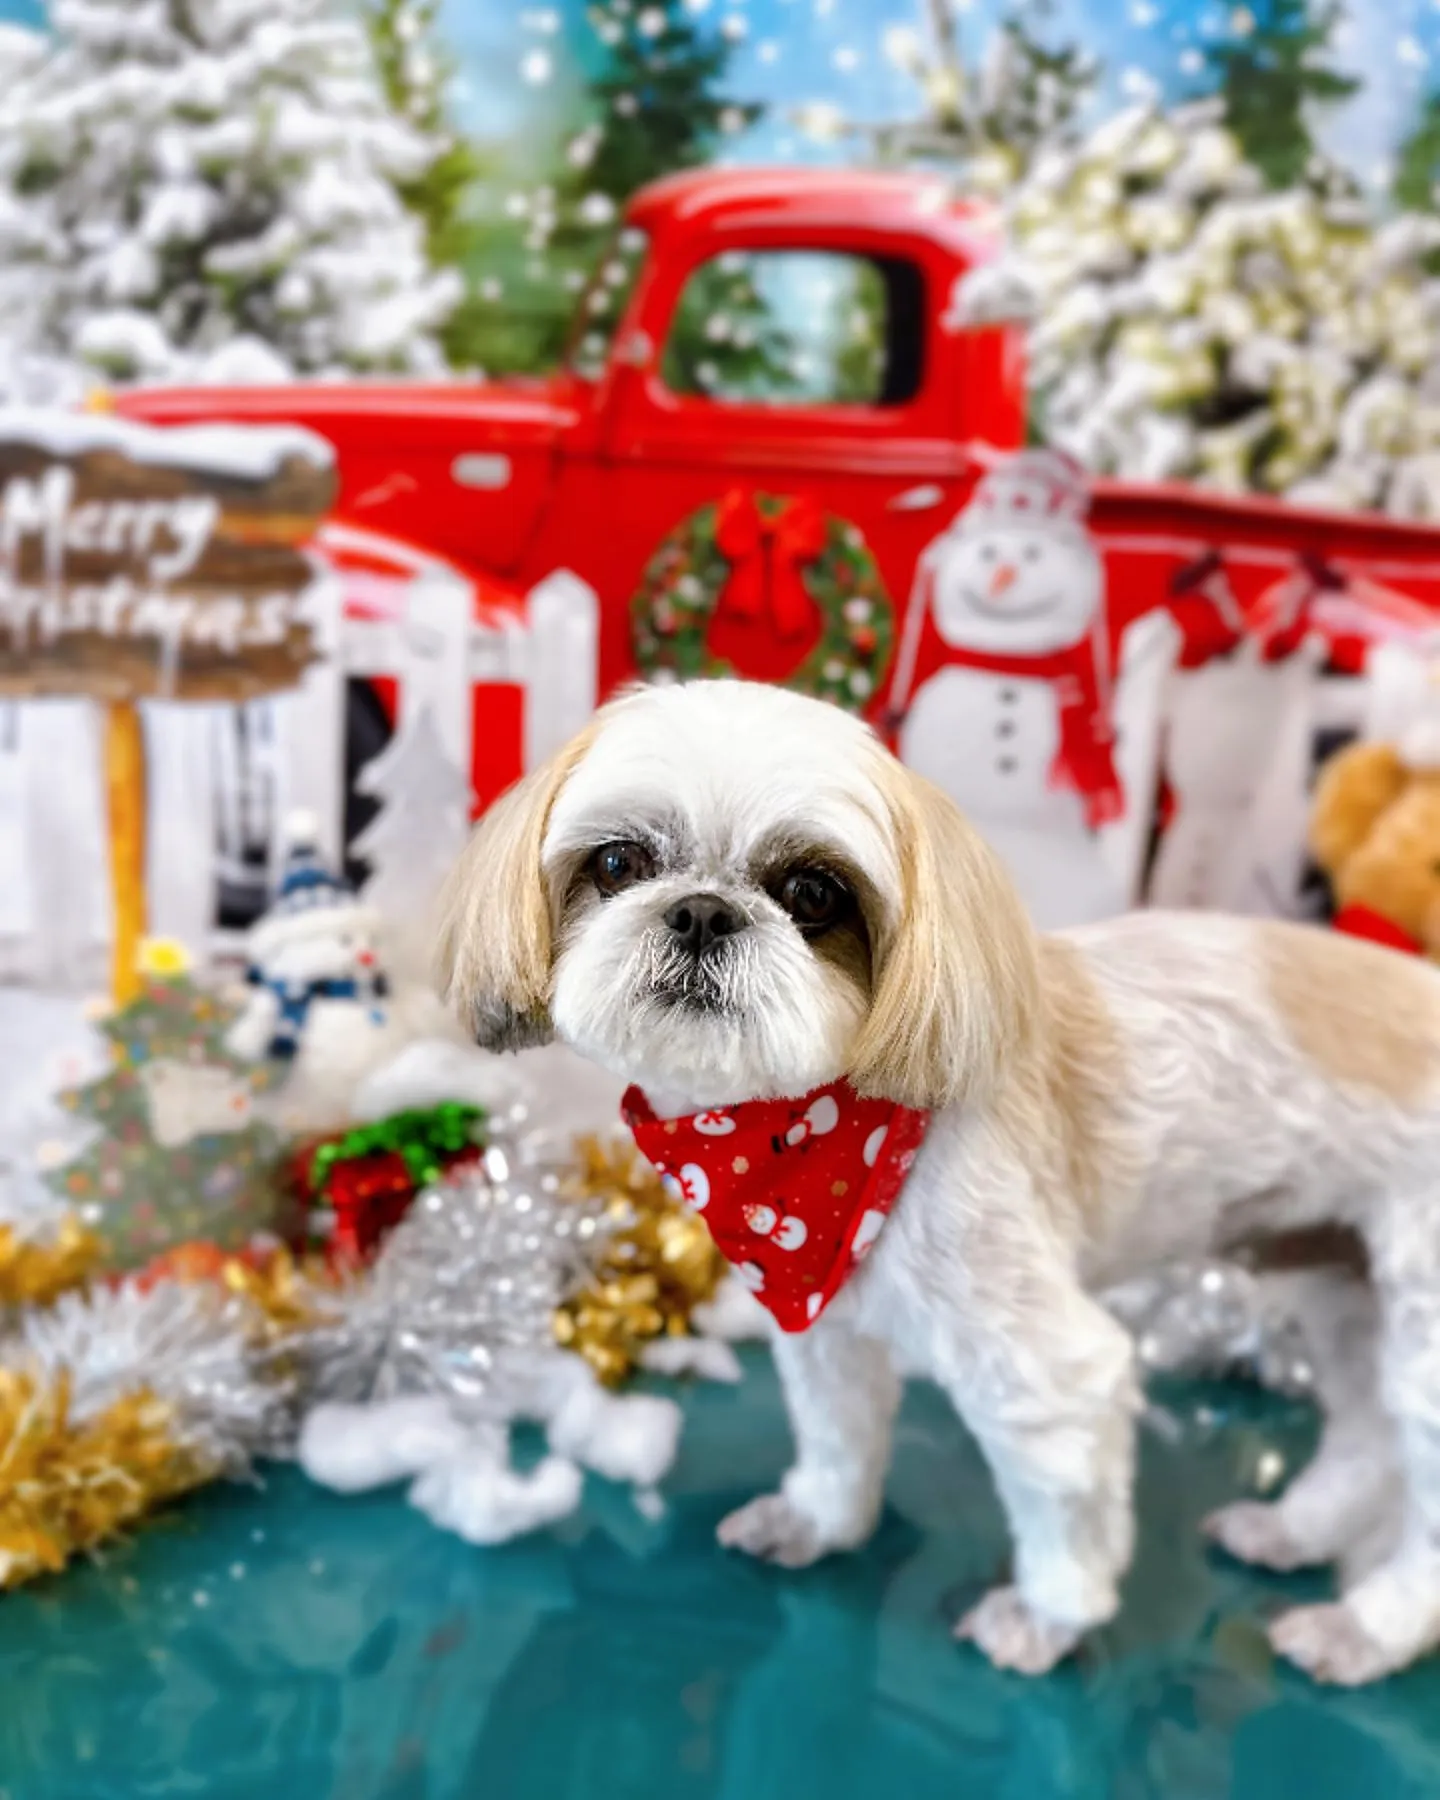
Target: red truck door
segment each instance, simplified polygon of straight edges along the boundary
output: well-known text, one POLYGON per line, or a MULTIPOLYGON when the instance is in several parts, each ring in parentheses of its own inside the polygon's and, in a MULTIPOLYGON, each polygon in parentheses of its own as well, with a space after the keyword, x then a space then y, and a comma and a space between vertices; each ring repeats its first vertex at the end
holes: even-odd
POLYGON ((558 511, 592 521, 583 557, 572 558, 604 597, 601 690, 634 671, 691 675, 721 666, 757 679, 788 679, 861 710, 877 710, 893 665, 899 622, 920 550, 953 514, 974 471, 964 444, 987 409, 977 402, 1001 380, 1005 349, 999 333, 957 333, 944 318, 960 265, 951 249, 924 234, 766 224, 653 244, 650 266, 616 346, 595 453, 566 470, 578 489, 558 511))

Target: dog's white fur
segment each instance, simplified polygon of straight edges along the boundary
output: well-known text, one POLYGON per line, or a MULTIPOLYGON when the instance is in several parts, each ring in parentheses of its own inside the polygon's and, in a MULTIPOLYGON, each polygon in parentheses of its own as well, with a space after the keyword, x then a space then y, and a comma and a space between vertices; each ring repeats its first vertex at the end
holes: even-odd
POLYGON ((722 682, 632 692, 605 709, 575 743, 499 802, 482 823, 453 881, 439 961, 447 988, 481 1041, 499 1048, 556 1034, 674 1112, 805 1091, 847 1072, 858 1087, 936 1111, 929 1134, 892 1219, 869 1259, 812 1330, 774 1342, 798 1449, 780 1489, 724 1521, 721 1542, 794 1566, 862 1543, 878 1518, 898 1388, 891 1351, 944 1386, 989 1459, 1015 1538, 1014 1584, 989 1594, 958 1627, 1000 1665, 1041 1672, 1114 1612, 1131 1549, 1136 1376, 1130 1340, 1091 1294, 1158 1261, 1333 1222, 1355 1229, 1369 1253, 1367 1283, 1338 1271, 1303 1277, 1319 1322, 1328 1425, 1316 1460, 1276 1504, 1238 1503, 1208 1523, 1232 1553, 1276 1568, 1347 1558, 1351 1581, 1336 1604, 1292 1608, 1271 1630, 1278 1649, 1322 1679, 1360 1683, 1396 1669, 1440 1642, 1440 974, 1420 962, 1302 926, 1198 915, 1139 914, 1044 940, 1035 935, 997 862, 946 800, 893 760, 867 728, 837 710, 774 688, 722 682), (767 891, 765 871, 790 854, 843 866, 857 890, 869 938, 869 970, 844 969, 803 938, 767 891), (677 970, 661 914, 696 890, 720 892, 749 923, 727 943, 708 1009, 673 1003, 677 970), (655 877, 603 901, 586 875, 590 853, 612 839, 644 840, 657 859, 655 877))

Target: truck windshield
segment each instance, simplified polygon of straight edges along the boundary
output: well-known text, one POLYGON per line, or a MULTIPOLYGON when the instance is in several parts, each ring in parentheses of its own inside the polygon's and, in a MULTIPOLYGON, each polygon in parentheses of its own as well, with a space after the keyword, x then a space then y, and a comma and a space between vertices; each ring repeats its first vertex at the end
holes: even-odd
POLYGON ((572 330, 567 362, 571 371, 585 381, 598 381, 604 375, 619 323, 624 316, 643 264, 648 244, 646 233, 630 225, 621 228, 599 261, 583 294, 572 330))

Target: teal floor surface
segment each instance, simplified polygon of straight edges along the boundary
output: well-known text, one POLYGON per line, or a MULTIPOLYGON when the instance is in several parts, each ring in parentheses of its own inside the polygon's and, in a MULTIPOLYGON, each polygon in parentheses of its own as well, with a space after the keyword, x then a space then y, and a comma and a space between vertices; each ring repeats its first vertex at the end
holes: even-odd
POLYGON ((107 1561, 0 1600, 0 1800, 697 1800, 1435 1800, 1440 1794, 1440 1661, 1369 1692, 1324 1693, 1269 1662, 1259 1622, 1289 1597, 1322 1591, 1315 1579, 1260 1579, 1201 1549, 1194 1527, 1206 1509, 1241 1490, 1270 1450, 1295 1459, 1310 1441, 1304 1411, 1228 1388, 1169 1392, 1170 1433, 1145 1437, 1141 1491, 1142 1546, 1121 1619, 1060 1674, 1036 1682, 1000 1675, 950 1640, 948 1622, 1002 1567, 1005 1539, 979 1456, 934 1392, 918 1388, 906 1401, 884 1525, 866 1552, 793 1576, 722 1556, 712 1538, 723 1511, 776 1480, 789 1443, 772 1372, 757 1353, 741 1389, 690 1389, 686 1437, 661 1519, 642 1518, 627 1492, 592 1482, 583 1513, 556 1532, 495 1551, 474 1550, 435 1530, 396 1494, 347 1501, 323 1494, 286 1469, 259 1492, 230 1488, 204 1495, 107 1561))

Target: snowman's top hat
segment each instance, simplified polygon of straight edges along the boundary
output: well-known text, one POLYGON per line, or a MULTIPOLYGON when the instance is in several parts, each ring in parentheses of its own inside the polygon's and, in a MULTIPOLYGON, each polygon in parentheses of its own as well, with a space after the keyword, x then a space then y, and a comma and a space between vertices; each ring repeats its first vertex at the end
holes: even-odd
POLYGON ((967 530, 1026 527, 1081 529, 1088 513, 1090 497, 1087 475, 1079 463, 1064 453, 1051 449, 1018 451, 991 466, 983 475, 961 517, 967 530))
POLYGON ((318 821, 309 812, 295 811, 285 819, 283 834, 286 845, 285 861, 269 915, 273 918, 295 917, 356 899, 354 891, 345 879, 332 873, 323 861, 318 848, 318 821))

